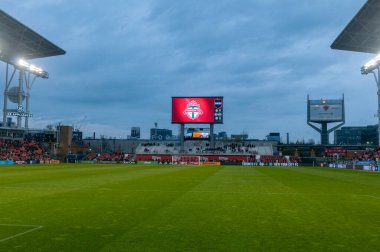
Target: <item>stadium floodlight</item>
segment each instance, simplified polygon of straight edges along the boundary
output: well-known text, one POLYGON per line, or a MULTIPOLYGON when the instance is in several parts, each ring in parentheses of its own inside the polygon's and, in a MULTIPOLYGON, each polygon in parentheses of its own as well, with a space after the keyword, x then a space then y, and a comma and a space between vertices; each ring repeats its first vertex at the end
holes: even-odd
POLYGON ((36 66, 29 63, 22 59, 20 59, 15 63, 16 67, 20 68, 33 74, 37 76, 45 79, 49 78, 49 73, 40 68, 36 66))
POLYGON ((378 108, 376 116, 378 117, 378 126, 377 124, 378 130, 378 146, 380 146, 380 78, 379 80, 380 74, 380 54, 379 54, 367 63, 361 68, 361 73, 364 75, 371 73, 375 76, 374 77, 377 87, 378 104, 378 108))
POLYGON ((370 73, 374 70, 378 68, 380 65, 380 54, 374 58, 372 59, 363 66, 362 65, 361 72, 361 73, 366 75, 366 74, 370 73))
POLYGON ((25 61, 26 60, 20 59, 17 61, 18 66, 28 68, 30 64, 25 61))

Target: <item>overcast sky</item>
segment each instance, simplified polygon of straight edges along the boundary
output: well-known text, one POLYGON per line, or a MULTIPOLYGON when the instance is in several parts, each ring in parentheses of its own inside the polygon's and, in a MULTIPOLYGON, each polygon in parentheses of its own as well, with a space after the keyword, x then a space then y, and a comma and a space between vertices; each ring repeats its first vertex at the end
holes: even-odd
POLYGON ((159 128, 169 128, 177 132, 179 126, 171 124, 171 96, 224 96, 224 125, 216 125, 215 132, 225 131, 229 134, 248 133, 250 137, 262 139, 270 132, 280 132, 283 137, 289 131, 291 140, 314 139, 319 142, 319 135, 306 124, 306 98, 308 93, 312 99, 329 98, 340 98, 344 92, 346 104, 346 126, 358 126, 377 123, 375 116, 377 105, 376 87, 372 76, 361 76, 360 66, 374 56, 368 54, 331 50, 330 45, 365 2, 365 0, 220 0, 210 1, 192 0, 26 0, 22 1, 2 0, 0 8, 65 50, 67 55, 40 59, 32 61, 51 73, 48 80, 39 79, 34 85, 31 94, 31 111, 34 115, 30 123, 33 128, 42 128, 51 123, 75 124, 82 129, 87 137, 93 133, 110 137, 127 137, 132 126, 140 126, 144 137, 148 137, 149 130, 157 122, 159 128))

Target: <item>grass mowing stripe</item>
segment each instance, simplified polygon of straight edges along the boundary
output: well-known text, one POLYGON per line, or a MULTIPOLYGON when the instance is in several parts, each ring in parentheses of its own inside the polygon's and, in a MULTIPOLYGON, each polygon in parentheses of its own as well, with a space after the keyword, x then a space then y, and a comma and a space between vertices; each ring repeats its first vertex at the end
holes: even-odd
POLYGON ((372 195, 378 195, 380 191, 380 186, 378 182, 380 178, 378 174, 368 173, 363 176, 362 173, 358 173, 354 171, 348 171, 342 170, 321 168, 285 167, 278 167, 274 168, 270 168, 266 169, 266 173, 270 174, 275 178, 282 181, 282 183, 292 187, 296 192, 318 193, 327 189, 329 193, 341 194, 372 195))
POLYGON ((55 179, 66 179, 68 178, 72 180, 76 179, 80 180, 84 177, 88 177, 100 175, 104 176, 107 174, 120 173, 124 173, 127 171, 133 172, 134 171, 140 171, 148 170, 148 167, 125 166, 115 165, 111 166, 97 165, 93 165, 89 168, 87 164, 86 169, 80 168, 82 166, 78 166, 78 168, 66 170, 61 168, 51 167, 46 168, 43 172, 38 173, 31 169, 27 173, 23 172, 22 174, 16 173, 12 173, 16 175, 5 177, 3 176, 3 172, 0 172, 0 185, 13 184, 17 185, 18 184, 22 185, 26 184, 30 181, 33 183, 37 183, 45 181, 49 181, 55 179), (51 169, 55 169, 53 173, 49 173, 51 169), (75 174, 75 176, 72 175, 75 174))
POLYGON ((356 170, 336 169, 327 168, 311 167, 301 167, 297 168, 293 167, 284 167, 283 169, 287 170, 291 170, 300 173, 304 173, 310 175, 314 175, 342 181, 369 186, 380 187, 378 181, 380 178, 380 173, 376 172, 360 171, 356 170))
POLYGON ((31 170, 28 179, 29 183, 21 183, 17 182, 12 184, 8 183, 8 185, 13 185, 14 189, 10 186, 6 186, 6 188, 0 188, 0 197, 4 200, 0 201, 0 205, 8 204, 12 202, 18 202, 26 200, 46 197, 50 195, 54 195, 57 197, 62 194, 72 191, 81 190, 85 188, 89 190, 96 188, 102 185, 105 185, 109 182, 115 183, 117 181, 128 179, 133 179, 146 176, 153 176, 156 174, 179 171, 175 169, 157 169, 149 171, 142 169, 119 168, 114 166, 107 169, 102 173, 98 173, 94 174, 91 170, 88 174, 81 174, 79 177, 77 173, 71 173, 71 176, 65 173, 65 177, 55 175, 51 177, 45 174, 41 175, 35 175, 31 170))

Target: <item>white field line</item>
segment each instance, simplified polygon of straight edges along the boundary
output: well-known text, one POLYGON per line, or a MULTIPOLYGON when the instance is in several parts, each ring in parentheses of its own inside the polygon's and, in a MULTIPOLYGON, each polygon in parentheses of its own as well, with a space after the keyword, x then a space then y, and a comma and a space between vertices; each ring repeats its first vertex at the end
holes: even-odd
POLYGON ((43 228, 43 226, 29 225, 10 224, 0 224, 0 226, 19 227, 28 227, 30 228, 26 231, 4 238, 0 240, 0 243, 17 237, 33 232, 39 229, 43 228))

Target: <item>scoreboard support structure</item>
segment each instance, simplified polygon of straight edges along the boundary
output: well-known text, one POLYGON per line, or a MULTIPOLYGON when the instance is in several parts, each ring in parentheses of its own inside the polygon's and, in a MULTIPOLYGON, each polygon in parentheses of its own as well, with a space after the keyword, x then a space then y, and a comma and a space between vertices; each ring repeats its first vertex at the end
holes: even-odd
POLYGON ((320 133, 321 137, 321 145, 329 145, 329 134, 345 124, 344 94, 341 100, 310 100, 308 94, 307 99, 307 124, 315 130, 320 133), (327 124, 336 122, 340 123, 329 130, 327 124), (320 128, 312 124, 313 123, 321 124, 320 128), (320 112, 317 111, 320 110, 320 112))
MULTIPOLYGON (((185 149, 184 150, 185 133, 185 124, 180 124, 180 149, 181 153, 184 153, 185 149)), ((210 147, 214 149, 215 147, 214 127, 214 124, 212 123, 208 125, 210 125, 210 147)))
POLYGON ((214 132, 214 125, 212 122, 210 125, 210 147, 214 149, 215 149, 215 145, 214 132))
POLYGON ((374 77, 376 83, 377 89, 378 105, 378 109, 376 115, 374 115, 378 117, 378 146, 380 146, 380 62, 377 62, 377 64, 378 65, 372 66, 371 61, 361 68, 362 74, 366 74, 371 73, 375 76, 374 77))
MULTIPOLYGON (((21 67, 17 63, 9 64, 11 63, 6 63, 5 83, 4 92, 3 115, 3 126, 11 127, 7 125, 7 116, 13 116, 17 117, 17 128, 20 129, 22 128, 22 118, 25 117, 25 129, 29 129, 29 118, 33 116, 30 112, 30 94, 32 86, 37 76, 21 67), (9 100, 17 105, 17 109, 15 108, 12 109, 8 107, 8 100, 9 100), (18 73, 18 78, 17 85, 12 86, 12 82, 18 73), (9 68, 10 64, 14 69, 12 70, 9 68), (25 103, 25 108, 23 104, 23 103, 25 103), (26 90, 26 92, 23 91, 26 90)), ((42 77, 46 79, 48 77, 42 77)))
POLYGON ((182 154, 184 151, 184 138, 185 124, 180 124, 180 150, 182 154))

